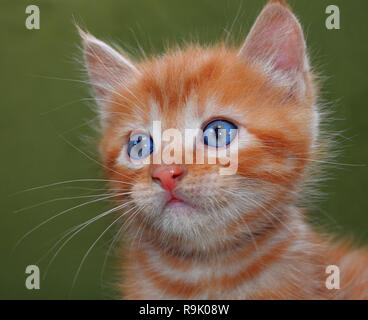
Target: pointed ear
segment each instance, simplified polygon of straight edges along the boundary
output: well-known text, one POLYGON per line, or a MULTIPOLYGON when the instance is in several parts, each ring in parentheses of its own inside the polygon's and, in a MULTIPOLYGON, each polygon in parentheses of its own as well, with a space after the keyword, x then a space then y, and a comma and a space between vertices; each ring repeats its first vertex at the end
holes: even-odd
POLYGON ((276 80, 281 81, 281 84, 294 86, 298 82, 303 79, 303 73, 309 70, 309 65, 306 53, 306 47, 302 29, 300 24, 295 16, 286 4, 281 0, 271 0, 260 13, 245 42, 239 53, 240 56, 246 61, 264 66, 266 71, 276 80))
POLYGON ((132 62, 117 51, 102 41, 83 31, 78 27, 77 27, 82 40, 83 47, 86 66, 96 97, 97 103, 100 105, 104 105, 108 103, 108 99, 118 86, 125 86, 135 75, 139 73, 137 69, 132 62))

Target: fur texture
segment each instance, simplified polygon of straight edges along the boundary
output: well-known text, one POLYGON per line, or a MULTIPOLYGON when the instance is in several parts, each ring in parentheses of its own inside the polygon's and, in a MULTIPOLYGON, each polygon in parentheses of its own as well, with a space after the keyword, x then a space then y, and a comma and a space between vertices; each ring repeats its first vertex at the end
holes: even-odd
POLYGON ((320 114, 317 104, 317 87, 309 65, 302 29, 298 21, 284 1, 270 1, 264 8, 240 50, 229 49, 223 43, 209 49, 193 45, 135 64, 113 49, 94 37, 81 31, 87 67, 101 112, 103 133, 100 149, 112 189, 126 191, 116 197, 126 213, 128 241, 121 268, 124 276, 119 285, 123 298, 133 299, 368 299, 367 269, 368 256, 365 252, 351 251, 347 245, 332 244, 312 230, 306 222, 302 210, 296 205, 303 185, 309 178, 310 164, 321 156, 319 128, 320 114), (184 173, 176 183, 172 192, 185 203, 184 207, 167 207, 167 191, 152 178, 152 172, 161 165, 148 164, 132 165, 127 152, 127 142, 131 133, 140 130, 152 134, 152 121, 161 121, 163 130, 173 128, 183 131, 187 128, 202 129, 205 123, 216 118, 227 119, 237 124, 239 140, 239 162, 237 174, 230 176, 218 175, 219 164, 181 164, 184 173), (327 290, 325 283, 327 276, 325 270, 328 265, 336 265, 340 268, 341 290, 327 290))

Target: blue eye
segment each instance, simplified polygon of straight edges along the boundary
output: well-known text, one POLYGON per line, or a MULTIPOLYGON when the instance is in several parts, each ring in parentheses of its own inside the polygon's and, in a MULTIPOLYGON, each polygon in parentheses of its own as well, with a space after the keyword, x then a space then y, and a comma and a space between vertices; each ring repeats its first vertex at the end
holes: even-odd
POLYGON ((149 156, 153 151, 153 141, 151 137, 143 133, 137 133, 132 135, 131 134, 128 144, 128 155, 134 160, 141 160, 149 156))
POLYGON ((218 148, 226 146, 230 144, 230 143, 235 137, 237 133, 237 126, 234 124, 226 120, 215 120, 206 125, 203 131, 204 133, 204 142, 206 145, 218 148))

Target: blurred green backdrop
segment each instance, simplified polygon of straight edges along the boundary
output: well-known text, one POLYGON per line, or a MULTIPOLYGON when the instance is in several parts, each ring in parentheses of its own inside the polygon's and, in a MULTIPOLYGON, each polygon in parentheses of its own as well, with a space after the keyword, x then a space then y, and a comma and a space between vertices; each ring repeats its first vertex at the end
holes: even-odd
MULTIPOLYGON (((96 124, 86 85, 78 81, 83 79, 76 58, 80 57, 78 50, 79 40, 73 24, 74 20, 102 39, 115 41, 133 54, 141 47, 149 54, 162 52, 165 45, 195 38, 204 43, 210 43, 223 38, 230 30, 236 39, 243 39, 265 1, 253 0, 70 0, 46 0, 42 1, 2 0, 0 14, 1 118, 1 141, 0 298, 39 299, 77 298, 88 299, 114 298, 114 259, 108 256, 106 266, 103 271, 104 260, 115 231, 107 232, 89 254, 71 291, 73 279, 84 255, 96 238, 113 220, 109 216, 94 223, 83 230, 62 248, 55 259, 51 258, 58 248, 53 246, 66 230, 93 217, 109 207, 108 201, 81 206, 43 225, 28 236, 14 249, 16 242, 31 229, 57 213, 95 198, 65 199, 72 197, 105 193, 104 189, 104 184, 99 182, 78 182, 18 193, 27 188, 68 180, 102 178, 100 167, 67 142, 97 158, 94 141, 96 135, 90 125, 96 124), (25 267, 31 264, 40 265, 41 276, 47 275, 41 282, 41 289, 30 291, 25 288, 25 267), (27 30, 25 26, 25 7, 30 4, 38 5, 41 12, 41 30, 27 30), (26 208, 52 199, 57 199, 36 207, 26 208)), ((361 244, 368 242, 368 186, 367 167, 361 166, 368 163, 367 85, 368 63, 368 44, 366 40, 368 3, 364 0, 345 1, 339 0, 289 0, 303 23, 313 63, 327 79, 322 91, 324 100, 334 112, 333 130, 344 130, 338 146, 344 151, 335 160, 340 163, 356 164, 360 166, 332 166, 330 176, 334 178, 323 184, 324 200, 311 214, 317 225, 340 235, 354 236, 361 244), (341 11, 341 30, 330 30, 325 29, 326 7, 332 3, 338 5, 341 11)))

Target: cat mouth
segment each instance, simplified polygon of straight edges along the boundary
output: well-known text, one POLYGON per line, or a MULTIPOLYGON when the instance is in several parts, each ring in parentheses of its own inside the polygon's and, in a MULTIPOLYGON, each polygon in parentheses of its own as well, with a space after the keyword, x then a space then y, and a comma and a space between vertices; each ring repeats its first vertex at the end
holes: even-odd
POLYGON ((174 197, 173 197, 166 203, 172 203, 170 204, 175 203, 183 203, 185 202, 181 200, 174 197))
POLYGON ((170 194, 170 196, 167 202, 166 203, 165 207, 174 208, 192 208, 192 206, 185 201, 176 196, 175 196, 172 194, 170 194))
POLYGON ((181 203, 182 204, 186 203, 181 199, 180 199, 177 197, 171 194, 169 199, 166 203, 166 205, 179 204, 181 203))

